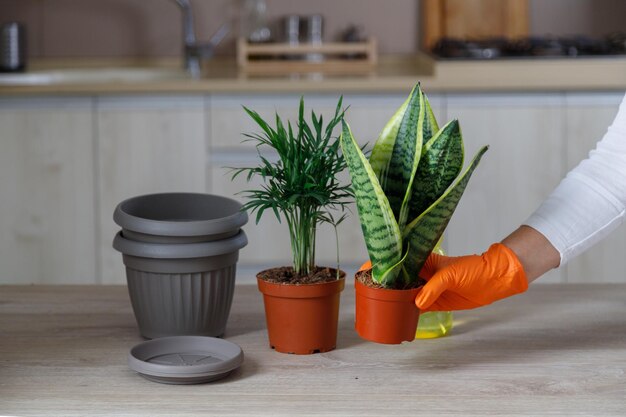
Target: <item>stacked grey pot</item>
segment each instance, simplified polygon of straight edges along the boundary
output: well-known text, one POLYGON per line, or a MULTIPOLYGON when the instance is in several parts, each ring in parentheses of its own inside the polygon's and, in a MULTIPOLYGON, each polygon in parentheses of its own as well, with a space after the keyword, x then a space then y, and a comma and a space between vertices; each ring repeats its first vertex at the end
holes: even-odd
POLYGON ((122 253, 127 276, 128 287, 132 305, 142 336, 149 338, 180 335, 220 336, 224 333, 233 297, 237 263, 239 252, 247 243, 246 234, 240 229, 249 219, 237 201, 222 196, 192 193, 162 193, 139 196, 124 201, 117 206, 114 213, 114 221, 123 228, 114 238, 113 247, 122 253))

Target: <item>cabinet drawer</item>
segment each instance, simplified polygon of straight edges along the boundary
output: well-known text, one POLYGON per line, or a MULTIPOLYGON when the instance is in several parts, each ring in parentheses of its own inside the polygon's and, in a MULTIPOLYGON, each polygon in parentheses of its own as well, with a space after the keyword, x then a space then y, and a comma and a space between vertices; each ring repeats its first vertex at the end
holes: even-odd
MULTIPOLYGON (((298 107, 300 96, 292 95, 262 96, 217 96, 210 96, 209 126, 210 142, 213 149, 253 149, 254 143, 248 142, 242 142, 245 138, 242 134, 258 132, 260 129, 245 112, 241 106, 245 106, 257 112, 272 125, 275 125, 275 113, 279 114, 283 120, 290 120, 294 125, 298 115, 298 107)), ((373 143, 388 120, 402 104, 407 96, 403 94, 387 95, 354 95, 344 96, 343 105, 349 107, 346 113, 346 120, 350 125, 354 136, 361 143, 373 143)), ((326 122, 334 113, 335 107, 339 96, 326 95, 305 96, 305 108, 307 120, 310 120, 310 114, 311 110, 323 115, 326 122)), ((442 109, 440 96, 430 97, 435 112, 438 118, 442 119, 442 109)))

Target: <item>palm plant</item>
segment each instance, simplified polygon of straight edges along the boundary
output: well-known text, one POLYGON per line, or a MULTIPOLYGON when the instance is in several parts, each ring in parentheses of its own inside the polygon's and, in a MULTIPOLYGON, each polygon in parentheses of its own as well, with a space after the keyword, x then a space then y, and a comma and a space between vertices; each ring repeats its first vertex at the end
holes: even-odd
MULTIPOLYGON (((342 98, 339 99, 334 115, 325 128, 322 116, 311 112, 312 127, 304 118, 304 99, 301 97, 296 130, 289 121, 286 127, 277 113, 275 118, 276 126, 272 127, 256 112, 245 107, 243 108, 262 130, 261 134, 246 134, 247 140, 256 142, 257 149, 261 162, 260 166, 236 169, 233 178, 246 171, 248 182, 254 176, 262 177, 263 183, 260 189, 242 191, 249 200, 243 208, 256 213, 256 224, 266 210, 271 210, 280 222, 282 215, 288 226, 291 244, 294 272, 296 276, 307 276, 315 269, 316 230, 319 223, 330 223, 335 228, 347 216, 343 213, 349 197, 353 197, 350 186, 339 182, 337 175, 346 168, 346 163, 339 152, 340 142, 337 136, 333 137, 333 130, 343 119, 342 98), (261 153, 261 148, 268 148, 278 153, 278 160, 273 162, 261 153), (336 219, 331 210, 341 209, 342 215, 336 219)), ((337 248, 337 262, 339 262, 338 246, 337 248)))
POLYGON ((375 144, 368 162, 352 135, 348 123, 343 122, 341 140, 342 149, 349 168, 364 237, 372 265, 372 280, 388 288, 408 288, 416 285, 419 279, 418 275, 428 256, 439 241, 459 201, 474 170, 488 147, 481 148, 466 170, 459 176, 463 165, 464 153, 462 137, 458 121, 454 120, 439 128, 427 98, 418 84, 408 98, 387 123, 375 144))

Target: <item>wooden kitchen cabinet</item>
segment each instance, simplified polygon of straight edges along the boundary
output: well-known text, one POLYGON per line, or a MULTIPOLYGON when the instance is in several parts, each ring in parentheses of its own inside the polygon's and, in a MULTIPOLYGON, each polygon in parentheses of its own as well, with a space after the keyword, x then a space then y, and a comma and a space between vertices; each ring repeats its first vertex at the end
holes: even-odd
MULTIPOLYGON (((564 111, 562 98, 558 95, 520 94, 516 95, 451 95, 447 97, 447 115, 459 119, 465 144, 466 166, 481 145, 491 145, 475 172, 447 229, 447 249, 451 255, 459 255, 484 252, 491 243, 498 242, 519 226, 531 214, 558 183, 565 171, 563 129, 564 111)), ((565 271, 561 269, 550 272, 542 278, 541 282, 565 282, 565 271)))
MULTIPOLYGON (((609 93, 599 94, 567 94, 566 99, 566 110, 565 139, 567 147, 566 160, 566 166, 567 170, 574 168, 579 162, 587 157, 589 152, 603 136, 617 114, 619 105, 624 97, 622 93, 609 93)), ((566 267, 568 282, 626 282, 626 259, 624 255, 626 251, 626 228, 621 226, 608 237, 586 252, 569 262, 566 267)))
POLYGON ((97 129, 97 148, 98 236, 99 259, 102 283, 124 283, 125 277, 121 255, 112 248, 112 240, 119 228, 112 220, 114 208, 120 201, 133 196, 150 193, 176 191, 206 192, 206 172, 207 150, 205 136, 205 98, 198 96, 150 96, 146 97, 122 97, 98 98, 96 105, 97 129))
MULTIPOLYGON (((124 283, 125 277, 121 255, 110 247, 117 228, 112 219, 114 206, 123 199, 140 194, 169 191, 211 192, 244 200, 234 193, 251 187, 242 178, 232 181, 226 167, 252 166, 259 162, 253 145, 241 143, 242 133, 259 131, 240 107, 245 105, 268 117, 275 111, 295 121, 299 95, 214 95, 200 96, 102 96, 91 98, 4 98, 0 100, 1 143, 0 162, 0 185, 5 197, 0 200, 0 279, 2 283, 124 283)), ((473 177, 446 232, 446 248, 451 255, 481 252, 520 225, 573 167, 586 156, 614 118, 623 93, 594 93, 510 94, 435 94, 429 97, 441 126, 451 117, 459 118, 466 146, 466 164, 482 144, 491 146, 473 177)), ((625 282, 626 233, 622 227, 606 240, 561 269, 552 272, 538 282, 625 282)), ((268 214, 257 226, 252 215, 245 229, 251 243, 240 253, 240 266, 254 269, 292 262, 287 229, 268 214)), ((373 144, 384 124, 405 99, 406 94, 348 94, 343 102, 350 107, 346 117, 358 142, 373 144)), ((355 206, 351 215, 339 229, 341 265, 349 270, 367 257, 355 206)), ((335 265, 335 236, 332 228, 321 226, 317 247, 319 264, 335 265)), ((333 112, 338 94, 306 94, 306 106, 328 116, 333 112)))
POLYGON ((94 145, 92 107, 90 99, 74 98, 7 98, 0 100, 1 149, 0 156, 0 189, 3 195, 0 202, 0 283, 30 284, 35 283, 96 283, 95 232, 94 145))

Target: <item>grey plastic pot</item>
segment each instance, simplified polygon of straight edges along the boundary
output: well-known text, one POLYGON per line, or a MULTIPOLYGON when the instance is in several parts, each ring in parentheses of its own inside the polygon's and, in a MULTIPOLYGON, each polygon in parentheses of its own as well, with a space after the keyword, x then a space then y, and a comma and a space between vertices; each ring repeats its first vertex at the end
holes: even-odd
POLYGON ((223 239, 236 235, 242 226, 247 223, 248 217, 245 211, 241 211, 242 204, 232 199, 217 195, 194 193, 161 193, 138 196, 128 199, 118 204, 114 212, 113 219, 121 227, 125 238, 138 241, 157 243, 186 243, 205 242, 223 239))
POLYGON ((134 313, 142 336, 149 338, 183 335, 195 335, 219 337, 223 335, 232 303, 239 250, 248 243, 244 232, 240 231, 237 235, 217 241, 183 244, 164 244, 141 242, 125 239, 120 231, 113 240, 113 247, 122 253, 126 271, 129 293, 134 313))

